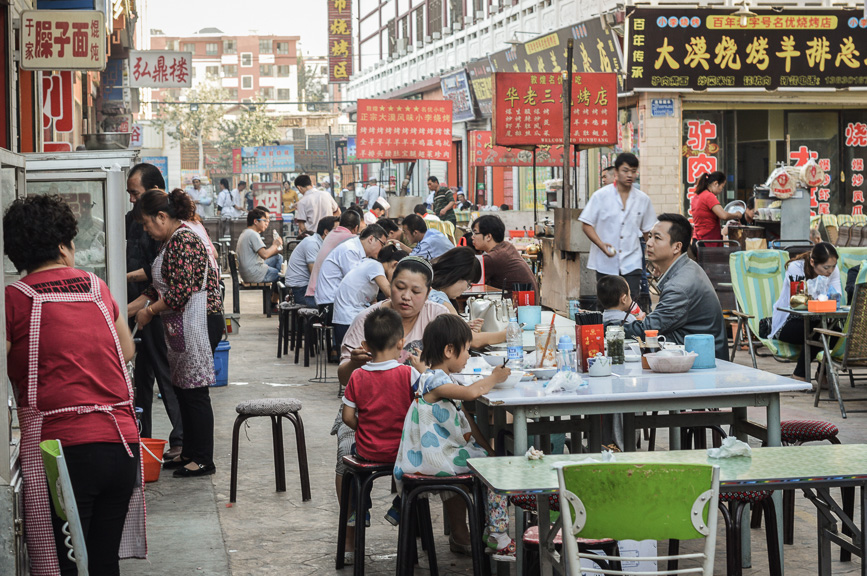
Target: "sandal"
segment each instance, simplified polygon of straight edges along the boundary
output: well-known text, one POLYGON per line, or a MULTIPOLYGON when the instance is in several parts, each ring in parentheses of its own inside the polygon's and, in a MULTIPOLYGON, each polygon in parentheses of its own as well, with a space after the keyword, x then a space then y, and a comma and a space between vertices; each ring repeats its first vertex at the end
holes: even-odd
POLYGON ((508 545, 496 551, 491 555, 494 560, 502 562, 516 562, 516 545, 513 538, 508 545))

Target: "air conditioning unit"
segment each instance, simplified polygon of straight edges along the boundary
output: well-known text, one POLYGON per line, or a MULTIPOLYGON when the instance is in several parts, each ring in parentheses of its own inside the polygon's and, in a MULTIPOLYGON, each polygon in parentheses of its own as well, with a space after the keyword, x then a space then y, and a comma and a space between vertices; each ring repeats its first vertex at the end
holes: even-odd
POLYGON ((482 10, 478 11, 476 11, 475 16, 476 19, 479 20, 483 20, 485 17, 485 12, 482 10))
POLYGON ((406 52, 412 52, 415 50, 415 46, 411 44, 409 44, 408 46, 407 44, 406 52))
POLYGON ((467 25, 471 25, 473 22, 473 17, 469 15, 468 15, 464 17, 464 24, 467 25))
POLYGON ((500 6, 497 4, 493 4, 489 6, 489 11, 491 15, 498 13, 500 10, 500 6))
POLYGON ((463 27, 463 24, 459 21, 455 22, 452 25, 455 32, 461 31, 463 27))
POLYGON ((407 38, 398 38, 395 42, 395 49, 399 52, 406 53, 408 42, 407 38))
POLYGON ((439 40, 442 36, 440 32, 433 32, 432 35, 433 40, 439 40))
MULTIPOLYGON (((432 37, 428 35, 424 37, 424 42, 427 43, 431 43, 432 41, 432 37)), ((436 36, 437 40, 439 38, 439 34, 437 33, 436 32, 436 36)))

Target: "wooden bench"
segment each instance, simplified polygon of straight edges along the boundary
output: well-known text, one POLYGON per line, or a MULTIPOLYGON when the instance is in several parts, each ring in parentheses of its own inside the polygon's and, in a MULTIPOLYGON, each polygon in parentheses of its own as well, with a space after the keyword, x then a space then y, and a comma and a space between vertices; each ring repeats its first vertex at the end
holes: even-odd
POLYGON ((243 282, 240 278, 238 271, 238 260, 237 253, 233 251, 228 251, 228 261, 233 287, 233 313, 240 314, 240 309, 239 294, 241 290, 247 291, 256 290, 261 290, 263 299, 263 312, 267 317, 271 318, 272 305, 271 301, 273 286, 272 282, 251 283, 243 282))

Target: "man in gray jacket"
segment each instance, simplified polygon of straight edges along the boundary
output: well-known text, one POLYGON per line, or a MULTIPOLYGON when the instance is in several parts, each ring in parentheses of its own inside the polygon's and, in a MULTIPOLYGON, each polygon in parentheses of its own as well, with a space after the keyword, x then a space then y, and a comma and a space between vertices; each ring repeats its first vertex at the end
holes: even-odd
POLYGON ((643 336, 645 330, 657 330, 670 342, 683 344, 685 336, 691 334, 712 334, 715 339, 715 356, 723 361, 728 359, 727 339, 721 306, 712 285, 704 271, 685 254, 691 241, 693 229, 688 220, 682 215, 669 213, 660 215, 647 240, 646 259, 653 264, 662 275, 657 283, 662 294, 656 308, 642 320, 623 326, 627 336, 643 336))

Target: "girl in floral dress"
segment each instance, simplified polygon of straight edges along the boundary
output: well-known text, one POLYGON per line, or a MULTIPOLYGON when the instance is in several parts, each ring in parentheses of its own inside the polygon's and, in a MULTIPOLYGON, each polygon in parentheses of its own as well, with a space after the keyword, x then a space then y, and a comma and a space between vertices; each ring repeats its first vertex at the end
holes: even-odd
MULTIPOLYGON (((460 401, 471 401, 485 394, 509 376, 510 370, 504 366, 496 367, 490 375, 466 386, 453 382, 451 375, 462 371, 468 361, 472 332, 466 322, 458 316, 447 314, 435 318, 424 331, 421 361, 430 367, 420 378, 417 398, 410 407, 405 420, 402 438, 394 470, 394 477, 399 485, 405 473, 432 475, 457 475, 469 472, 466 459, 484 456, 494 452, 472 419, 468 419, 460 407, 460 401)), ((496 560, 515 561, 515 543, 508 535, 508 498, 488 492, 488 520, 486 543, 492 549, 496 560)), ((451 498, 444 502, 450 517, 455 513, 463 514, 461 498, 451 498)), ((459 545, 450 538, 450 548, 454 551, 466 552, 466 546, 459 545)))

